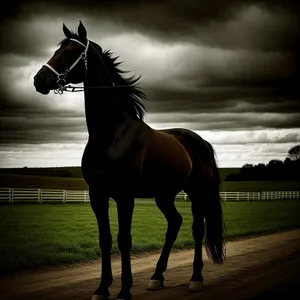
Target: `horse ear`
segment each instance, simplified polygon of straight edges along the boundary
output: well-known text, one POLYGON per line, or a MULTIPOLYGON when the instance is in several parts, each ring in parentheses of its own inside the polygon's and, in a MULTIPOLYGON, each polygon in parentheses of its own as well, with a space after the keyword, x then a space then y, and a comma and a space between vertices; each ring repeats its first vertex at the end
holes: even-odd
POLYGON ((65 24, 63 22, 63 31, 66 37, 69 38, 73 35, 72 34, 71 31, 67 28, 65 24))
POLYGON ((78 32, 79 38, 84 41, 86 40, 87 36, 87 32, 84 26, 81 21, 79 21, 78 32))

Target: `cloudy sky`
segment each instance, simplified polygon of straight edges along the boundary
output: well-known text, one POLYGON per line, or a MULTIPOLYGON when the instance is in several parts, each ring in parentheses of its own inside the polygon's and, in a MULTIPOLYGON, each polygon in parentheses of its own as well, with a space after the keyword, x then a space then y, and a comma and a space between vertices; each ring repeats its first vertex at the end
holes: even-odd
POLYGON ((180 0, 158 1, 149 0, 115 1, 50 1, 20 1, 10 0, 10 6, 1 12, 0 51, 0 167, 79 166, 87 137, 85 121, 83 93, 43 96, 37 93, 33 85, 33 77, 43 64, 53 55, 59 41, 63 39, 62 22, 76 32, 80 19, 88 30, 88 37, 105 49, 109 48, 124 61, 123 69, 132 70, 134 74, 142 74, 141 85, 148 97, 146 122, 154 128, 182 127, 192 129, 215 146, 220 167, 239 167, 247 163, 266 163, 272 159, 285 159, 288 149, 300 143, 300 117, 299 82, 300 64, 299 41, 300 33, 299 14, 300 8, 296 1, 218 1, 180 0))

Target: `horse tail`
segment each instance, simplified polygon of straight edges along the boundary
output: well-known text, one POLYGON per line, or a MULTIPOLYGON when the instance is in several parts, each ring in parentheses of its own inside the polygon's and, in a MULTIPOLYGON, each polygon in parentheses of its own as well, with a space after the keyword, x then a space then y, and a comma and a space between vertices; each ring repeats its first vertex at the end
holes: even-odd
POLYGON ((215 263, 222 264, 225 259, 225 225, 223 217, 222 200, 220 196, 220 180, 215 151, 211 144, 200 137, 200 136, 193 132, 185 130, 183 133, 183 137, 187 144, 191 154, 193 163, 193 170, 187 183, 186 191, 189 196, 191 195, 191 201, 196 204, 194 209, 198 210, 198 212, 194 212, 203 216, 205 220, 205 246, 208 257, 215 263), (198 187, 203 186, 201 191, 198 187))
POLYGON ((222 264, 225 259, 225 225, 223 217, 222 200, 220 196, 220 180, 219 173, 215 156, 215 152, 211 144, 205 141, 206 145, 210 151, 211 160, 212 166, 212 176, 211 181, 208 185, 209 189, 206 194, 207 199, 204 199, 205 205, 204 216, 206 224, 205 229, 205 246, 208 257, 216 264, 222 264))

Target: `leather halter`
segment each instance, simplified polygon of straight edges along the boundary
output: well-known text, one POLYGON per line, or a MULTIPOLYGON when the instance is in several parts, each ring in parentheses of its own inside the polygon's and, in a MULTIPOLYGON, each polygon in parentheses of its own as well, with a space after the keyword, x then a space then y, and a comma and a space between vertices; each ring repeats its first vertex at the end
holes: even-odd
POLYGON ((86 45, 76 39, 70 38, 69 40, 77 42, 85 48, 84 50, 77 59, 64 73, 60 73, 58 72, 51 66, 47 63, 42 66, 44 66, 48 68, 57 75, 57 83, 59 88, 55 90, 54 91, 55 94, 63 94, 63 92, 79 92, 90 89, 100 89, 123 88, 128 88, 128 86, 126 85, 115 85, 111 78, 111 77, 106 67, 102 57, 100 54, 100 57, 101 63, 108 79, 112 85, 104 86, 80 87, 71 86, 71 85, 66 86, 66 78, 69 73, 77 64, 82 58, 84 61, 86 73, 86 75, 88 70, 87 63, 87 54, 89 47, 90 43, 88 39, 86 45))
POLYGON ((81 42, 75 39, 70 38, 69 40, 75 41, 76 42, 83 46, 85 48, 84 50, 77 59, 64 73, 60 73, 58 72, 51 66, 47 63, 42 66, 44 66, 48 68, 57 75, 57 83, 59 87, 58 89, 54 91, 55 93, 62 94, 64 90, 64 86, 66 85, 66 78, 69 73, 78 63, 82 58, 84 61, 85 68, 87 73, 88 70, 87 65, 87 52, 89 48, 89 40, 87 40, 87 44, 85 45, 81 42))

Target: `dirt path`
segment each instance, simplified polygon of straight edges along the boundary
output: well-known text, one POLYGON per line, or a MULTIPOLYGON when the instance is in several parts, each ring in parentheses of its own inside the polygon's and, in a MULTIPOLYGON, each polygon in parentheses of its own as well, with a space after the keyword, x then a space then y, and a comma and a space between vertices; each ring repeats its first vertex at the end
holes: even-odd
MULTIPOLYGON (((152 292, 146 290, 147 284, 156 264, 159 254, 153 254, 133 258, 132 263, 134 279, 134 285, 132 289, 133 299, 147 300, 178 299, 186 300, 227 299, 300 299, 299 289, 300 283, 300 229, 291 231, 241 240, 227 243, 227 259, 224 266, 213 265, 205 256, 204 266, 205 290, 200 293, 193 294, 188 292, 188 285, 192 270, 193 251, 172 252, 168 269, 165 275, 165 290, 152 292), (295 297, 290 294, 292 290, 296 293, 295 297)), ((60 268, 52 268, 36 271, 21 272, 10 276, 0 278, 0 299, 63 300, 88 300, 97 286, 100 273, 100 262, 95 262, 60 268)), ((112 297, 115 297, 120 287, 120 260, 116 256, 113 260, 114 283, 111 289, 112 297)))

